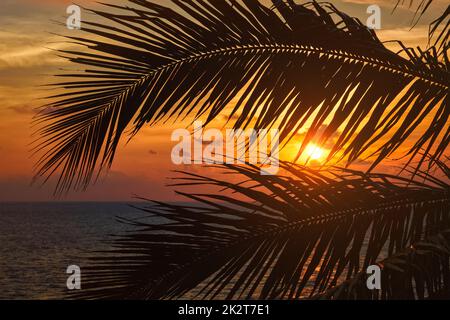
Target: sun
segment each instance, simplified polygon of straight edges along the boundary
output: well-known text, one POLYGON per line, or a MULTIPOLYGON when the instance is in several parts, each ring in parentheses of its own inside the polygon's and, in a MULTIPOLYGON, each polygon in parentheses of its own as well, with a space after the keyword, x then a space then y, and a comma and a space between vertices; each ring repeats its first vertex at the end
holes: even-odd
POLYGON ((310 143, 305 149, 304 154, 308 159, 314 161, 318 161, 324 158, 325 154, 325 150, 319 146, 313 143, 310 143))

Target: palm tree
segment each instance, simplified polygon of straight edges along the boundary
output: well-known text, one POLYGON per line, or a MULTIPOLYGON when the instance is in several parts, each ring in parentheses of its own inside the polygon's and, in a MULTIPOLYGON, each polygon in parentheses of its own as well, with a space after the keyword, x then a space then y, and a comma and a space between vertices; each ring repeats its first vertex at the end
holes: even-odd
POLYGON ((347 169, 331 168, 317 170, 283 162, 285 175, 262 177, 255 166, 225 166, 226 170, 244 177, 240 183, 187 173, 181 185, 194 186, 199 184, 219 187, 224 192, 208 194, 183 193, 191 204, 173 204, 154 201, 152 206, 143 209, 151 219, 127 221, 137 229, 116 239, 116 250, 95 259, 84 279, 83 298, 132 298, 155 299, 187 297, 210 298, 346 298, 415 298, 436 297, 449 292, 449 184, 430 173, 432 168, 450 179, 449 168, 444 162, 450 136, 448 33, 426 51, 403 47, 399 54, 388 50, 374 32, 328 3, 298 4, 291 0, 273 0, 271 9, 257 0, 173 0, 170 8, 142 0, 131 0, 133 7, 108 5, 115 13, 92 10, 105 22, 83 22, 83 30, 91 36, 67 38, 88 48, 84 51, 61 51, 62 55, 86 68, 83 72, 61 74, 70 80, 54 84, 64 93, 53 96, 38 117, 41 137, 35 151, 42 155, 37 164, 37 178, 49 179, 55 172, 59 172, 57 192, 87 187, 93 178, 111 165, 118 145, 127 127, 133 136, 146 124, 205 118, 208 123, 225 112, 232 127, 263 129, 278 127, 286 144, 301 128, 308 128, 297 158, 313 138, 320 145, 339 135, 327 159, 345 162, 347 169), (408 178, 372 173, 384 159, 395 156, 404 159, 403 171, 409 174, 408 178), (365 267, 376 263, 383 266, 383 290, 372 293, 365 286, 365 267), (369 171, 364 173, 347 168, 361 157, 372 160, 369 171), (230 101, 237 97, 239 102, 230 107, 230 101), (318 139, 317 132, 325 126, 318 139))
POLYGON ((83 28, 91 37, 67 37, 72 41, 87 47, 88 51, 61 51, 62 55, 84 67, 85 71, 58 75, 71 80, 55 84, 65 92, 54 96, 38 116, 41 136, 35 150, 41 156, 37 163, 37 178, 47 179, 56 172, 60 174, 57 187, 59 192, 74 188, 86 188, 93 178, 111 165, 120 139, 128 127, 134 136, 144 125, 183 119, 189 116, 196 118, 205 117, 208 123, 225 109, 230 123, 236 128, 266 129, 275 126, 281 130, 281 138, 288 142, 301 128, 309 127, 308 132, 299 151, 299 156, 321 127, 326 126, 318 142, 322 144, 338 133, 339 137, 329 155, 329 159, 340 159, 351 163, 362 157, 373 157, 372 170, 386 157, 406 157, 412 162, 424 151, 416 166, 421 166, 427 154, 438 160, 444 154, 450 139, 448 90, 449 86, 447 44, 438 51, 434 46, 425 52, 403 47, 402 53, 397 54, 387 49, 372 30, 367 29, 361 22, 337 10, 332 4, 312 2, 300 5, 291 1, 273 0, 273 8, 266 7, 257 0, 233 1, 171 1, 176 10, 143 0, 131 0, 135 7, 110 5, 117 13, 92 10, 106 22, 83 22, 83 28), (228 105, 234 97, 240 98, 234 107, 228 105))
MULTIPOLYGON (((450 31, 450 5, 448 5, 446 10, 437 18, 430 24, 430 29, 429 31, 430 41, 434 36, 435 38, 434 46, 441 50, 443 46, 449 46, 447 41, 450 31), (437 36, 436 32, 440 26, 444 26, 437 36)), ((434 0, 421 0, 417 2, 416 9, 413 20, 413 25, 416 25, 427 11, 428 11, 432 4, 434 0)), ((395 11, 399 5, 403 5, 405 1, 403 0, 397 0, 395 5, 394 10, 395 11)), ((409 8, 416 2, 414 1, 409 1, 409 8)))
MULTIPOLYGON (((145 212, 139 219, 121 221, 132 226, 130 232, 115 238, 115 250, 94 258, 92 266, 84 268, 83 291, 74 297, 113 299, 173 299, 184 298, 207 299, 296 299, 300 298, 355 299, 415 299, 447 297, 450 292, 450 185, 424 172, 417 174, 421 182, 382 174, 367 174, 347 169, 317 170, 288 163, 281 163, 286 175, 274 176, 261 176, 257 166, 224 166, 224 172, 242 177, 238 183, 185 172, 174 182, 179 188, 188 187, 190 191, 200 185, 213 186, 216 192, 209 193, 177 192, 185 197, 189 204, 176 204, 153 201, 147 206, 139 209, 145 212), (376 264, 383 268, 381 290, 370 291, 366 285, 366 267, 376 264)), ((450 180, 450 168, 440 161, 438 167, 450 180)))

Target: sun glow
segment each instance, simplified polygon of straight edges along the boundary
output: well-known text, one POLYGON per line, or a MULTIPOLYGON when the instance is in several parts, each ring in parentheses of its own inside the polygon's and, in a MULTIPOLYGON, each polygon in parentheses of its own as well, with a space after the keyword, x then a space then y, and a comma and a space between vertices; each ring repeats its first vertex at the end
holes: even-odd
POLYGON ((307 159, 314 161, 319 161, 325 158, 325 150, 317 145, 313 143, 310 143, 305 149, 304 154, 307 159))

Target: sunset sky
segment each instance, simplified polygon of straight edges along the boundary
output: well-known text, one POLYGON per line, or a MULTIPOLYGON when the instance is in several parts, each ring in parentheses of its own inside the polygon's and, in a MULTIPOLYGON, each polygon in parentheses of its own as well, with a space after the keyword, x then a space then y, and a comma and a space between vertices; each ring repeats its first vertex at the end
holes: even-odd
MULTIPOLYGON (((0 5, 0 116, 1 120, 0 125, 0 201, 44 201, 53 200, 51 183, 42 187, 30 185, 33 174, 33 164, 36 159, 31 157, 30 145, 33 140, 32 134, 34 130, 31 124, 35 109, 42 104, 41 98, 46 96, 46 90, 39 86, 52 82, 52 75, 70 67, 66 61, 55 56, 53 49, 67 48, 72 45, 63 42, 57 34, 73 35, 81 31, 75 30, 71 31, 51 21, 66 21, 66 7, 73 1, 57 0, 1 0, 0 5)), ((129 144, 120 147, 112 169, 107 177, 84 192, 72 192, 62 200, 117 201, 130 200, 134 194, 164 200, 173 200, 173 190, 165 187, 171 170, 180 169, 171 164, 170 153, 174 143, 169 140, 174 126, 160 126, 153 128, 144 128, 129 144)), ((437 1, 414 29, 410 31, 414 8, 402 7, 391 15, 395 0, 338 0, 332 2, 341 10, 364 21, 369 17, 366 11, 368 5, 377 4, 382 7, 382 29, 378 33, 381 40, 399 39, 409 46, 426 46, 428 25, 448 4, 448 0, 437 1)), ((90 0, 78 0, 76 4, 92 8, 101 6, 90 0)), ((125 4, 127 0, 103 0, 109 3, 125 4)), ((169 1, 158 0, 163 5, 169 1)))

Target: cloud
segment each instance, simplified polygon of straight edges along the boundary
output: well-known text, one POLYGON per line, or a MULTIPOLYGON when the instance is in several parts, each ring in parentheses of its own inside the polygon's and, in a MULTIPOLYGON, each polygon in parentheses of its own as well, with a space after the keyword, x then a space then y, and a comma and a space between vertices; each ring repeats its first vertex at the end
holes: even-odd
MULTIPOLYGON (((323 144, 320 146, 326 149, 331 149, 336 143, 338 139, 341 134, 342 133, 338 130, 331 134, 327 141, 323 144)), ((317 130, 312 140, 310 141, 313 143, 317 143, 317 142, 325 132, 328 127, 328 126, 323 124, 317 130)), ((307 132, 308 132, 310 128, 308 128, 303 130, 296 135, 296 140, 302 141, 306 138, 307 132)))
MULTIPOLYGON (((57 57, 54 51, 45 47, 48 43, 48 39, 41 39, 30 36, 29 37, 21 35, 14 37, 16 34, 10 34, 0 31, 0 43, 4 43, 0 47, 0 69, 21 68, 25 68, 41 66, 60 66, 65 63, 64 59, 57 57)), ((50 45, 52 49, 56 50, 67 49, 74 46, 72 44, 64 43, 54 43, 50 45)))
MULTIPOLYGON (((128 201, 132 200, 134 195, 145 196, 150 196, 153 198, 169 199, 172 195, 173 191, 163 185, 165 181, 155 181, 148 177, 142 175, 138 176, 133 176, 125 174, 119 171, 110 171, 107 175, 91 186, 84 192, 78 192, 72 191, 66 196, 57 200, 72 201, 128 201)), ((54 181, 47 184, 41 187, 38 185, 30 185, 31 178, 27 176, 14 176, 10 177, 4 177, 0 178, 0 202, 11 201, 47 201, 56 200, 53 196, 54 186, 54 181)))
POLYGON ((13 106, 6 108, 13 111, 16 113, 24 115, 35 114, 36 112, 35 108, 29 105, 15 105, 17 106, 13 106))
POLYGON ((224 115, 226 114, 221 115, 221 120, 224 122, 230 121, 233 122, 239 119, 240 115, 238 113, 234 113, 231 117, 228 115, 224 115))

